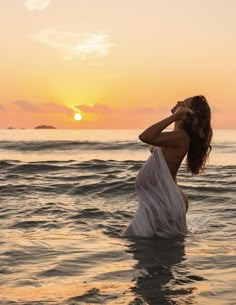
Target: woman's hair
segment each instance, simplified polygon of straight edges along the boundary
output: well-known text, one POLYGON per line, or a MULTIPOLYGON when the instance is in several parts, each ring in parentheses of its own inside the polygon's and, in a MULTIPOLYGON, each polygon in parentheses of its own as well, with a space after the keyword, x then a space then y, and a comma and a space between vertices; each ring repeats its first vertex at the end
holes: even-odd
POLYGON ((183 127, 190 136, 191 140, 187 156, 187 169, 194 175, 196 175, 203 171, 207 160, 212 148, 210 144, 212 139, 211 116, 211 111, 207 101, 205 97, 201 95, 192 97, 192 99, 190 108, 193 112, 193 114, 189 115, 183 123, 183 127))

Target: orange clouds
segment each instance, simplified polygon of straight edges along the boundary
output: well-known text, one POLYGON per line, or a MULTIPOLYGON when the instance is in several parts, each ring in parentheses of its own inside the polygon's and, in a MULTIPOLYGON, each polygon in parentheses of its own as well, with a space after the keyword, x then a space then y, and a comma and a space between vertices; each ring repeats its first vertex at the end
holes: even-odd
POLYGON ((6 111, 6 107, 5 106, 0 104, 0 111, 6 111))
POLYGON ((29 112, 35 112, 40 111, 40 108, 34 104, 29 102, 26 100, 16 100, 18 101, 14 101, 13 104, 18 105, 21 110, 29 112))
POLYGON ((99 104, 95 104, 90 106, 86 105, 74 105, 73 108, 77 110, 75 111, 81 111, 87 113, 99 113, 108 114, 113 112, 112 108, 105 105, 99 104))
POLYGON ((117 107, 113 107, 113 108, 106 105, 100 104, 96 104, 89 106, 84 104, 82 105, 74 105, 73 108, 77 111, 81 111, 85 113, 104 114, 108 114, 112 115, 117 114, 139 114, 143 115, 148 114, 159 111, 160 113, 160 108, 148 107, 123 107, 121 108, 117 107))
POLYGON ((6 105, 0 105, 0 128, 6 128, 10 126, 17 128, 32 128, 39 124, 52 124, 63 128, 62 122, 69 119, 74 116, 74 111, 68 107, 54 102, 42 103, 37 103, 22 99, 10 102, 6 105))
POLYGON ((124 128, 138 128, 143 127, 153 122, 154 123, 157 119, 162 117, 166 113, 170 113, 168 108, 165 109, 163 114, 163 109, 159 108, 151 107, 110 107, 104 104, 100 104, 88 105, 82 104, 84 105, 74 105, 73 108, 77 111, 82 112, 84 119, 80 122, 72 126, 75 128, 103 128, 112 129, 116 128, 120 129, 124 128))
MULTIPOLYGON (((16 105, 18 109, 17 110, 19 110, 19 109, 23 112, 33 112, 48 113, 46 114, 53 113, 60 113, 67 114, 71 115, 73 113, 72 109, 60 104, 52 102, 47 103, 43 103, 39 105, 35 103, 30 102, 26 100, 17 100, 11 103, 8 107, 10 111, 12 111, 16 110, 15 108, 14 106, 16 105)), ((6 106, 5 109, 6 111, 6 106)))
MULTIPOLYGON (((36 103, 22 99, 14 101, 6 105, 0 104, 0 127, 5 128, 12 126, 18 128, 34 128, 35 126, 40 124, 53 125, 59 128, 69 128, 88 129, 92 128, 103 129, 113 129, 115 128, 122 129, 136 128, 134 129, 144 128, 169 115, 171 107, 167 106, 152 107, 146 106, 133 107, 131 106, 124 107, 110 106, 101 103, 89 105, 85 104, 76 104, 68 107, 64 105, 54 102, 36 103), (83 119, 80 121, 74 121, 74 112, 82 113, 83 119)), ((227 116, 227 123, 230 128, 235 128, 235 120, 231 113, 230 109, 223 109, 212 105, 212 119, 214 128, 224 128, 225 124, 225 119, 227 116)))
MULTIPOLYGON (((25 100, 17 100, 10 103, 6 106, 0 105, 0 111, 4 112, 4 117, 5 119, 0 122, 8 121, 9 126, 19 127, 32 128, 38 124, 51 124, 59 128, 135 128, 139 128, 140 125, 144 125, 148 122, 154 121, 162 112, 162 110, 154 107, 131 107, 127 108, 123 107, 111 107, 104 104, 95 104, 91 105, 81 104, 82 105, 77 104, 70 107, 67 107, 61 104, 55 102, 41 103, 36 103, 25 100), (74 120, 74 112, 80 112, 83 116, 83 120, 76 122, 74 120), (19 117, 21 118, 21 122, 19 121, 19 117)), ((0 126, 3 127, 9 127, 7 126, 0 126)))

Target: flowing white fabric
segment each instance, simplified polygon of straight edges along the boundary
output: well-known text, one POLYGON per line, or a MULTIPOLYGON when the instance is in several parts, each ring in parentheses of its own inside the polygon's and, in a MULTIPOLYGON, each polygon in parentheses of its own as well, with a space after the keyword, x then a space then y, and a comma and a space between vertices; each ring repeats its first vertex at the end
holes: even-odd
POLYGON ((126 229, 121 235, 130 236, 151 237, 155 235, 162 237, 169 237, 183 235, 187 233, 186 218, 186 210, 184 201, 178 187, 173 180, 168 167, 164 158, 160 147, 156 147, 153 152, 144 164, 138 173, 135 183, 136 190, 139 201, 139 206, 133 219, 126 229))

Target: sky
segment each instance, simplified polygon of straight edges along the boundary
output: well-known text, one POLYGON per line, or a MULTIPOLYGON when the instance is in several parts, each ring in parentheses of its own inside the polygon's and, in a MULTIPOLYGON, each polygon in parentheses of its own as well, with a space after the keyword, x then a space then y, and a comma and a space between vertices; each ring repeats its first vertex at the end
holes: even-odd
POLYGON ((0 128, 33 128, 39 125, 52 125, 58 128, 79 129, 97 128, 102 129, 129 128, 144 128, 169 115, 172 107, 180 100, 199 94, 205 95, 212 109, 212 128, 225 129, 236 129, 235 111, 236 107, 236 0, 0 0, 0 34, 1 38, 0 59, 1 63, 0 76, 0 128), (75 120, 74 115, 80 113, 76 116, 83 119, 75 120))

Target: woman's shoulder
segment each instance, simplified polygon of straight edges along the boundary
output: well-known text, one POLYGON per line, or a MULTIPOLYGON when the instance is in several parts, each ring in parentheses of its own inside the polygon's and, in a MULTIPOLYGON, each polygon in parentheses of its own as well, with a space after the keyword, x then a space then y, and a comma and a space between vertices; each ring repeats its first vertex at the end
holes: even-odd
POLYGON ((179 128, 181 129, 176 129, 170 132, 171 133, 170 138, 172 138, 173 142, 174 144, 175 142, 175 147, 186 145, 187 144, 188 146, 191 140, 191 139, 189 135, 186 130, 179 128))
POLYGON ((190 136, 186 130, 182 129, 177 129, 172 132, 175 132, 175 135, 178 140, 179 144, 182 144, 180 143, 185 142, 190 143, 191 139, 190 136))

